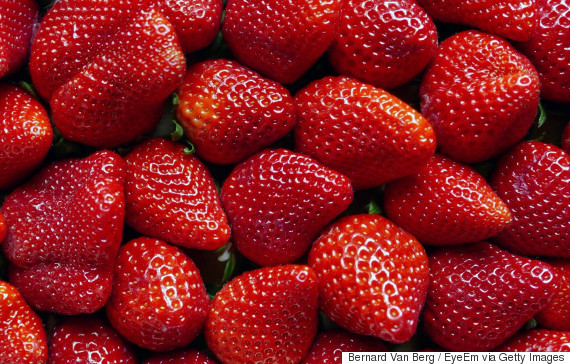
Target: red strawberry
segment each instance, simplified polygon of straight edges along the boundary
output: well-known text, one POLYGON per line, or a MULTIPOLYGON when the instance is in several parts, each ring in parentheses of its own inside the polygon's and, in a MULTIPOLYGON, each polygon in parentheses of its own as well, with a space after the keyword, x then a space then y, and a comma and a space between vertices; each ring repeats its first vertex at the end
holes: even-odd
POLYGON ((424 244, 433 245, 449 245, 473 242, 491 237, 506 227, 511 220, 511 215, 506 205, 489 186, 483 177, 474 170, 437 153, 419 172, 388 184, 384 193, 384 206, 387 217, 395 223, 413 235, 424 244))
POLYGON ((158 240, 143 237, 133 240, 121 247, 115 263, 113 291, 106 306, 106 313, 112 325, 123 337, 141 347, 156 351, 166 351, 185 346, 195 339, 201 331, 206 317, 209 301, 200 273, 192 261, 177 248, 158 240))
POLYGON ((535 329, 521 332, 498 348, 495 350, 502 352, 570 352, 570 332, 566 332, 542 329, 535 329))
POLYGON ((544 308, 555 292, 556 282, 553 270, 546 263, 517 256, 512 254, 486 242, 480 242, 473 244, 447 247, 431 255, 429 259, 430 275, 429 288, 423 316, 424 325, 427 333, 436 344, 447 349, 457 351, 488 351, 501 344, 515 333, 538 312, 544 308))
POLYGON ((39 363, 46 363, 48 352, 46 334, 41 319, 31 308, 26 302, 18 290, 8 283, 0 281, 0 362, 14 364, 39 363))
POLYGON ((238 165, 224 182, 221 193, 222 203, 232 226, 233 239, 242 255, 260 265, 274 265, 294 262, 307 252, 313 240, 330 221, 346 209, 353 199, 353 193, 349 180, 344 176, 319 164, 309 157, 283 149, 263 151, 238 165))
POLYGON ((159 138, 153 138, 137 146, 125 157, 126 167, 126 223, 144 235, 161 239, 171 243, 186 247, 212 250, 224 245, 229 239, 230 229, 213 180, 208 170, 194 155, 184 155, 182 145, 159 138))
POLYGON ((336 31, 334 40, 329 48, 328 53, 330 62, 337 73, 353 77, 381 88, 393 88, 408 82, 423 70, 435 53, 437 46, 437 35, 435 25, 422 8, 413 0, 382 1, 354 0, 341 1, 339 25, 336 31))
POLYGON ((29 47, 35 25, 38 19, 38 4, 33 0, 3 0, 0 12, 0 78, 17 71, 24 63, 28 55, 29 47))
POLYGON ((30 70, 33 81, 38 91, 51 105, 54 123, 65 138, 96 147, 113 147, 131 141, 140 135, 149 132, 158 122, 162 113, 165 99, 182 82, 185 66, 184 57, 171 24, 158 12, 139 2, 126 0, 63 0, 57 2, 44 17, 32 47, 30 70))
POLYGON ((570 123, 568 123, 563 132, 563 134, 561 142, 561 148, 568 154, 570 154, 570 123))
POLYGON ((319 308, 334 322, 352 332, 374 336, 383 340, 395 343, 407 342, 415 332, 419 317, 425 298, 428 285, 428 267, 426 253, 418 241, 411 235, 379 215, 356 215, 342 218, 328 227, 314 243, 309 254, 308 261, 316 273, 319 286, 319 308))
POLYGON ((568 307, 568 302, 570 302, 570 261, 561 259, 557 259, 555 260, 549 260, 548 263, 552 268, 557 277, 558 285, 556 292, 553 298, 544 309, 535 316, 536 321, 543 327, 556 330, 566 331, 570 331, 570 307, 568 307))
POLYGON ((46 111, 40 103, 23 90, 13 85, 3 84, 0 89, 0 190, 14 186, 33 171, 42 161, 50 149, 53 136, 52 128, 46 111))
POLYGON ((340 7, 340 0, 305 0, 301 1, 279 0, 273 1, 270 6, 265 0, 230 0, 227 5, 225 17, 222 26, 222 31, 226 43, 239 62, 276 81, 287 84, 295 81, 312 66, 325 51, 332 41, 340 7))
POLYGON ((50 338, 48 364, 85 363, 100 363, 131 364, 139 363, 133 350, 117 332, 105 321, 95 316, 74 316, 57 325, 51 333, 50 338))
POLYGON ((529 39, 534 33, 537 27, 539 19, 537 0, 520 1, 512 0, 503 1, 489 0, 442 0, 438 1, 430 0, 416 0, 422 6, 433 19, 437 21, 460 24, 476 27, 484 31, 498 35, 507 38, 520 41, 529 39))
POLYGON ((314 158, 325 165, 344 174, 351 179, 354 189, 358 190, 376 187, 414 172, 429 160, 436 147, 433 129, 419 113, 406 104, 390 94, 382 90, 347 77, 327 77, 309 84, 295 96, 298 113, 298 122, 295 128, 296 149, 314 158))
POLYGON ((523 255, 532 255, 570 258, 570 156, 558 148, 551 145, 539 142, 525 142, 520 144, 500 160, 491 179, 491 185, 510 210, 513 218, 512 222, 503 231, 493 238, 496 243, 513 252, 523 255))
POLYGON ((107 151, 99 151, 84 159, 74 159, 56 162, 41 171, 25 184, 14 190, 6 199, 2 208, 8 227, 8 234, 2 246, 5 254, 12 263, 10 270, 10 282, 15 285, 33 308, 44 311, 52 311, 63 314, 91 313, 101 308, 105 303, 111 291, 112 277, 112 265, 122 238, 124 211, 124 163, 117 154, 107 151))
POLYGON ((217 362, 204 353, 195 349, 179 349, 181 350, 172 351, 165 353, 155 354, 145 360, 143 364, 216 364, 217 362))
POLYGON ((317 304, 318 292, 315 274, 309 267, 300 265, 286 265, 275 267, 267 267, 247 272, 234 278, 217 293, 212 303, 205 326, 205 336, 209 349, 224 363, 241 363, 246 364, 263 362, 270 363, 299 363, 308 351, 317 332, 317 304))
POLYGON ((1 211, 0 212, 0 244, 2 243, 7 234, 7 228, 4 217, 1 211))
POLYGON ((539 96, 539 81, 538 74, 528 59, 518 52, 505 40, 495 36, 475 31, 467 31, 456 34, 442 42, 420 85, 421 108, 422 113, 434 128, 438 145, 442 153, 447 154, 460 161, 470 163, 483 161, 500 154, 522 139, 532 125, 538 108, 539 96))
POLYGON ((184 129, 185 134, 195 146, 197 154, 204 159, 219 164, 236 163, 272 144, 284 136, 292 129, 296 119, 296 113, 292 98, 287 89, 274 81, 266 79, 233 61, 220 59, 199 63, 189 67, 182 85, 177 91, 180 103, 177 109, 177 117, 184 129))

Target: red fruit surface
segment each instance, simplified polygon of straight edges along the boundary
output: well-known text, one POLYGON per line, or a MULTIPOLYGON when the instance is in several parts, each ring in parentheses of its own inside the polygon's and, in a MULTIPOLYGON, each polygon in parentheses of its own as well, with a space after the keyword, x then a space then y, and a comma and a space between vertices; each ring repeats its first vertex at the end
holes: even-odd
POLYGON ((233 239, 239 251, 247 258, 260 265, 271 265, 292 263, 306 253, 314 239, 329 222, 346 209, 352 200, 353 194, 350 182, 345 176, 323 166, 307 156, 282 149, 263 151, 238 165, 224 182, 221 193, 222 204, 228 215, 232 229, 233 239))
POLYGON ((387 184, 384 194, 384 207, 386 215, 389 219, 413 235, 421 242, 428 245, 449 245, 473 242, 491 237, 505 228, 512 219, 508 208, 487 183, 484 178, 471 168, 442 155, 436 154, 419 172, 387 184))
POLYGON ((53 132, 47 112, 37 100, 20 88, 9 84, 1 84, 0 89, 0 190, 12 187, 29 175, 41 162, 49 151, 53 137, 53 132))
POLYGON ((568 123, 563 132, 563 134, 561 142, 561 146, 564 151, 568 154, 570 154, 570 123, 568 123))
POLYGON ((50 335, 49 353, 48 364, 65 364, 74 362, 79 363, 103 363, 126 364, 134 364, 138 363, 134 350, 131 347, 106 321, 96 316, 74 316, 56 325, 50 335))
POLYGON ((24 64, 28 54, 31 39, 33 35, 34 27, 38 19, 38 4, 33 0, 3 0, 0 12, 0 78, 13 73, 20 69, 24 64))
POLYGON ((424 69, 435 53, 437 46, 437 36, 436 27, 425 11, 412 0, 398 0, 394 1, 374 0, 348 0, 341 2, 339 23, 335 33, 335 37, 328 51, 329 60, 335 71, 339 74, 350 76, 384 89, 390 89, 404 84, 412 79, 424 69))
POLYGON ((570 261, 562 259, 547 260, 547 262, 551 267, 557 277, 558 283, 555 295, 545 308, 535 316, 536 321, 544 328, 570 332, 570 307, 568 307, 568 302, 570 302, 570 261))
POLYGON ((481 162, 503 153, 523 138, 533 123, 538 108, 539 96, 539 79, 538 74, 528 59, 516 50, 505 39, 477 31, 464 31, 448 38, 441 43, 436 54, 427 70, 420 86, 421 107, 422 113, 434 128, 437 142, 441 152, 465 163, 481 162))
POLYGON ((5 220, 3 215, 1 211, 0 212, 0 244, 2 243, 7 234, 7 228, 5 220))
POLYGON ((422 246, 413 236, 381 216, 368 214, 344 217, 328 227, 314 243, 309 254, 308 263, 315 270, 319 287, 319 308, 334 322, 352 332, 372 336, 394 343, 402 343, 408 341, 415 332, 421 310, 425 300, 429 274, 426 254, 422 246))
POLYGON ((436 145, 434 132, 428 122, 415 110, 394 96, 380 89, 348 77, 327 77, 310 84, 295 95, 298 114, 298 121, 295 127, 295 146, 298 151, 314 158, 326 166, 339 172, 350 178, 354 189, 359 190, 375 187, 417 171, 434 153, 436 145))
POLYGON ((285 84, 294 82, 309 69, 326 50, 333 40, 335 28, 339 14, 340 0, 306 0, 300 1, 278 0, 231 0, 227 3, 225 16, 222 26, 222 31, 225 41, 232 53, 240 63, 253 69, 265 76, 285 84))
POLYGON ((151 356, 144 361, 144 364, 216 364, 217 362, 204 353, 195 349, 181 349, 179 350, 172 351, 165 353, 155 354, 151 356))
POLYGON ((318 289, 315 274, 309 267, 300 265, 286 265, 274 267, 267 267, 247 272, 234 278, 217 293, 212 303, 205 326, 205 336, 208 347, 223 363, 247 364, 260 362, 275 363, 299 363, 308 351, 317 332, 318 289))
POLYGON ((125 158, 126 166, 126 182, 125 186, 126 202, 126 223, 144 235, 161 239, 170 243, 186 247, 211 250, 219 248, 229 240, 230 229, 213 180, 208 170, 196 156, 183 154, 184 147, 180 144, 159 138, 153 138, 136 146, 125 158))
POLYGON ((12 364, 45 363, 47 359, 48 353, 46 334, 41 319, 26 302, 18 290, 13 286, 5 282, 0 281, 0 362, 12 364))
POLYGON ((518 254, 570 258, 570 156, 555 146, 539 142, 525 142, 520 144, 501 159, 495 169, 490 181, 490 184, 511 211, 512 221, 504 230, 493 238, 494 242, 509 250, 518 254))
POLYGON ((186 346, 200 334, 206 317, 209 303, 207 294, 200 273, 193 262, 177 248, 159 240, 142 237, 131 241, 121 247, 115 263, 113 291, 106 306, 106 313, 112 325, 123 337, 141 347, 156 351, 166 351, 186 346))
POLYGON ((124 211, 124 162, 117 154, 107 151, 99 151, 83 159, 71 159, 55 162, 44 169, 8 195, 1 208, 8 227, 8 233, 2 247, 6 256, 12 263, 10 271, 10 282, 16 286, 31 306, 38 310, 69 314, 90 313, 102 308, 110 294, 112 279, 112 265, 122 238, 124 211))
POLYGON ((185 136, 193 143, 199 156, 208 161, 220 164, 236 163, 272 144, 287 134, 293 127, 296 121, 296 110, 288 90, 278 83, 265 78, 234 61, 219 59, 199 63, 189 67, 183 83, 178 90, 179 104, 177 111, 177 117, 183 128, 185 136))
POLYGON ((570 352, 570 332, 566 332, 542 329, 535 329, 533 330, 523 331, 496 349, 496 351, 505 352, 570 352))
POLYGON ((484 241, 477 243, 443 248, 429 257, 430 276, 429 287, 423 319, 426 332, 436 344, 446 349, 456 351, 488 351, 503 343, 517 332, 524 324, 545 307, 556 291, 556 281, 553 269, 543 262, 517 256, 484 241))

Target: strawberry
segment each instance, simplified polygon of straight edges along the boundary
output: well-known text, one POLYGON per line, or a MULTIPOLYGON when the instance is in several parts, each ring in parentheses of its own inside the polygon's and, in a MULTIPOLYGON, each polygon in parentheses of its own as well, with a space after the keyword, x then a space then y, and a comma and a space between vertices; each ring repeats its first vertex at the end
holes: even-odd
POLYGON ((559 283, 555 294, 553 298, 544 309, 535 316, 536 321, 543 327, 551 329, 570 332, 570 307, 568 307, 568 302, 570 302, 570 261, 562 259, 556 259, 547 261, 556 275, 559 283))
POLYGON ((39 102, 19 87, 7 84, 1 84, 0 90, 0 190, 12 187, 29 175, 41 162, 47 154, 51 146, 53 135, 52 129, 47 112, 39 102))
POLYGON ((12 263, 10 269, 10 282, 18 288, 31 306, 38 310, 69 314, 90 313, 102 308, 111 292, 112 276, 112 265, 122 238, 124 211, 124 162, 117 154, 107 151, 99 151, 83 159, 72 159, 55 162, 45 168, 7 196, 2 208, 8 228, 8 233, 2 247, 6 256, 12 263))
POLYGON ((427 121, 416 111, 406 104, 390 94, 382 90, 347 77, 326 77, 310 84, 299 92, 295 97, 298 113, 298 120, 295 130, 295 141, 297 150, 314 158, 325 165, 349 177, 355 190, 366 189, 379 186, 391 180, 399 178, 414 172, 427 162, 434 152, 436 145, 433 130, 427 121))
POLYGON ((436 344, 448 350, 461 351, 489 351, 502 343, 517 332, 527 321, 544 308, 555 292, 556 282, 553 270, 543 262, 517 256, 484 241, 472 244, 447 247, 436 252, 429 257, 430 280, 423 320, 426 332, 436 344))
POLYGON ((233 239, 239 251, 247 258, 260 265, 274 265, 294 262, 307 252, 313 240, 330 221, 346 209, 352 200, 353 194, 350 182, 346 177, 321 165, 309 157, 283 149, 263 151, 238 165, 231 173, 222 186, 221 197, 223 206, 228 215, 232 229, 233 239))
POLYGON ((267 267, 247 272, 234 278, 221 289, 215 296, 209 311, 205 328, 205 336, 208 347, 223 363, 299 363, 308 351, 317 332, 317 302, 318 292, 315 274, 309 267, 300 265, 285 265, 274 267, 267 267))
POLYGON ((528 59, 518 52, 504 39, 477 31, 464 31, 448 38, 441 43, 436 54, 427 70, 420 86, 421 107, 422 113, 434 128, 438 145, 441 152, 463 162, 469 163, 485 161, 502 153, 523 138, 533 123, 538 108, 539 96, 539 79, 538 74, 528 59))
POLYGON ((50 335, 49 346, 49 364, 62 364, 75 362, 94 363, 136 364, 138 361, 134 351, 125 341, 107 322, 96 316, 74 316, 58 324, 53 330, 50 335))
POLYGON ((394 88, 411 80, 423 70, 435 53, 437 46, 437 35, 435 25, 424 10, 414 0, 381 1, 354 0, 341 1, 339 23, 332 43, 328 50, 329 61, 337 73, 354 77, 362 81, 384 89, 394 88))
POLYGON ((561 142, 561 148, 568 154, 570 154, 570 121, 566 126, 563 132, 563 134, 561 142))
POLYGON ((213 180, 208 170, 194 155, 184 155, 182 145, 161 138, 153 138, 137 146, 126 155, 126 182, 125 186, 126 202, 126 223, 142 234, 164 240, 170 243, 186 247, 212 250, 220 247, 228 241, 230 234, 230 229, 213 180))
POLYGON ((14 364, 39 363, 46 363, 48 352, 46 334, 41 319, 26 302, 18 290, 13 286, 6 282, 0 281, 0 362, 14 364))
POLYGON ((265 0, 230 0, 227 5, 225 16, 222 26, 222 34, 227 45, 239 62, 255 70, 265 76, 285 84, 293 83, 309 69, 326 50, 333 40, 341 0, 306 0, 300 1, 276 0, 269 6, 265 0))
POLYGON ((402 343, 408 341, 415 332, 419 317, 426 295, 429 274, 426 254, 422 246, 413 236, 379 215, 364 214, 345 217, 330 225, 313 244, 308 257, 308 264, 315 270, 319 287, 319 308, 334 322, 352 332, 372 336, 394 343, 402 343))
POLYGON ((112 325, 123 337, 141 347, 156 351, 166 351, 185 346, 194 340, 201 331, 206 318, 209 301, 200 273, 193 262, 177 248, 159 240, 142 237, 131 241, 121 247, 115 263, 113 290, 106 307, 106 313, 112 325))
POLYGON ((216 364, 217 362, 204 353, 195 349, 180 349, 175 351, 171 351, 166 353, 155 354, 151 356, 144 361, 144 364, 216 364))
POLYGON ((521 332, 507 342, 503 345, 496 349, 496 351, 505 352, 566 352, 570 351, 570 332, 566 332, 542 329, 535 329, 521 332))
POLYGON ((179 104, 176 115, 184 130, 185 134, 194 145, 199 156, 208 161, 220 164, 229 164, 238 162, 272 144, 287 134, 294 126, 296 119, 296 113, 292 98, 287 89, 276 82, 265 78, 233 61, 220 59, 198 63, 189 67, 183 83, 178 90, 179 104))
POLYGON ((33 0, 3 0, 0 12, 0 78, 18 71, 24 63, 28 55, 29 47, 35 25, 38 19, 38 4, 33 0))
POLYGON ((525 142, 520 144, 501 159, 495 169, 490 181, 491 185, 510 210, 513 218, 511 223, 501 232, 493 238, 496 243, 509 250, 518 254, 570 258, 570 222, 568 218, 570 214, 570 156, 555 146, 539 142, 525 142))
POLYGON ((7 228, 4 217, 1 211, 0 212, 0 244, 2 243, 7 234, 7 228))

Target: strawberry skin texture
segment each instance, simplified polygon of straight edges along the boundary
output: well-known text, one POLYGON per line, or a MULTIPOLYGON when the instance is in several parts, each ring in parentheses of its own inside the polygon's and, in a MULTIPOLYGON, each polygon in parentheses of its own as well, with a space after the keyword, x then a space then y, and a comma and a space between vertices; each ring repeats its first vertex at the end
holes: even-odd
POLYGON ((520 144, 501 159, 497 165, 490 180, 491 185, 498 195, 506 204, 510 210, 513 218, 512 222, 501 232, 493 238, 494 242, 517 254, 570 258, 570 156, 555 146, 539 142, 525 142, 520 144))
POLYGON ((490 187, 483 177, 471 168, 437 153, 419 172, 387 184, 384 194, 384 205, 386 216, 392 221, 413 235, 422 243, 428 245, 450 245, 473 242, 488 238, 503 230, 510 222, 512 218, 509 210, 505 204, 490 187))
POLYGON ((38 4, 33 0, 3 0, 0 12, 0 78, 13 73, 20 69, 28 56, 29 46, 38 17, 38 4))
POLYGON ((3 215, 1 211, 0 212, 0 244, 2 243, 5 238, 7 234, 7 228, 5 220, 3 215))
POLYGON ((205 329, 205 336, 208 347, 224 364, 277 363, 299 363, 309 350, 317 332, 318 316, 318 290, 315 274, 311 268, 301 265, 284 265, 275 267, 267 267, 247 272, 231 280, 215 296, 208 314, 205 329))
POLYGON ((544 328, 563 331, 570 331, 570 309, 568 306, 568 302, 570 302, 570 261, 562 259, 547 260, 547 262, 552 268, 557 277, 558 285, 555 295, 545 308, 535 316, 536 321, 544 328))
POLYGON ((227 4, 225 17, 222 26, 222 33, 225 41, 232 53, 240 63, 253 69, 265 76, 284 84, 290 84, 300 78, 318 59, 332 42, 340 8, 340 0, 230 0, 227 4))
POLYGON ((143 237, 133 240, 121 247, 115 263, 113 291, 106 306, 106 313, 112 325, 124 338, 141 347, 155 351, 167 351, 187 345, 195 339, 202 330, 209 304, 208 297, 200 273, 194 263, 177 248, 159 240, 143 237))
POLYGON ((425 300, 428 284, 428 267, 427 256, 422 246, 414 237, 383 217, 376 215, 363 214, 345 217, 330 225, 313 244, 308 257, 308 264, 315 270, 319 287, 319 307, 332 321, 354 333, 373 336, 392 343, 402 343, 408 341, 416 331, 419 315, 425 300))
POLYGON ((402 0, 392 1, 376 0, 372 1, 362 0, 349 0, 341 2, 339 23, 332 43, 328 50, 329 60, 335 71, 339 74, 350 76, 383 89, 388 89, 400 86, 411 80, 423 70, 435 53, 437 46, 437 36, 436 27, 425 11, 412 0, 402 0))
POLYGON ((456 351, 489 351, 502 343, 517 332, 524 324, 545 307, 556 291, 556 281, 554 271, 546 263, 517 256, 484 241, 476 243, 443 248, 429 257, 430 276, 429 287, 423 319, 426 332, 436 344, 446 349, 456 351))
POLYGON ((230 228, 213 180, 208 170, 196 156, 183 154, 184 146, 164 139, 153 138, 137 146, 125 157, 126 167, 126 182, 125 186, 126 202, 126 223, 142 234, 164 240, 170 243, 186 247, 210 250, 217 249, 226 243, 230 236, 230 228))
POLYGON ((502 153, 522 139, 532 125, 538 108, 540 83, 538 74, 528 59, 516 50, 504 39, 477 31, 465 31, 452 36, 441 43, 436 54, 427 70, 420 86, 421 112, 434 128, 438 145, 441 152, 448 155, 461 162, 470 163, 485 161, 502 153))
POLYGON ((14 364, 41 363, 46 363, 48 352, 46 334, 41 319, 26 302, 18 290, 13 286, 6 282, 0 281, 0 362, 14 364))
POLYGON ((197 153, 201 158, 217 164, 228 164, 240 162, 247 157, 262 150, 283 137, 292 129, 296 121, 296 112, 293 100, 287 89, 275 81, 264 78, 234 61, 219 59, 199 63, 189 67, 183 83, 178 90, 179 104, 177 111, 177 117, 183 128, 185 136, 194 144, 197 153))
POLYGON ((543 329, 534 329, 532 330, 524 331, 518 334, 507 342, 496 349, 496 351, 505 352, 570 352, 570 332, 559 331, 543 329))
POLYGON ((292 263, 306 253, 314 239, 328 223, 346 209, 353 199, 353 192, 349 180, 345 176, 323 166, 307 156, 283 149, 268 149, 252 157, 238 165, 224 182, 221 193, 222 204, 229 218, 234 241, 239 251, 248 259, 260 265, 272 265, 292 263))
POLYGON ((436 146, 434 131, 422 115, 394 96, 380 89, 348 77, 326 77, 312 83, 297 93, 295 100, 297 106, 298 120, 295 129, 295 146, 298 151, 314 158, 326 166, 349 177, 355 190, 361 190, 379 186, 391 180, 403 177, 416 171, 424 165, 434 153, 436 146))
POLYGON ((47 112, 39 102, 19 87, 3 83, 0 87, 0 146, 0 190, 15 186, 31 173, 41 162, 47 154, 52 143, 53 133, 47 112))
POLYGON ((144 361, 144 364, 217 364, 217 361, 211 358, 203 352, 199 351, 195 349, 181 349, 165 353, 155 354, 150 357, 144 361))

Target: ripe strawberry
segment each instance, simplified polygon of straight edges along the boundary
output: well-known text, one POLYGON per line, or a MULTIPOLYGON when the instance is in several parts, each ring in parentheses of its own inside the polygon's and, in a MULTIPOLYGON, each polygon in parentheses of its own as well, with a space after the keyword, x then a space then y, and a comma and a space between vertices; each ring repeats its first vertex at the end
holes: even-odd
POLYGON ((182 349, 165 353, 155 354, 151 356, 144 361, 144 364, 216 364, 217 362, 204 353, 195 349, 182 349))
POLYGON ((570 261, 562 259, 556 259, 554 260, 549 260, 548 262, 557 277, 558 285, 554 296, 544 309, 535 316, 536 321, 543 327, 556 330, 566 331, 570 331, 570 307, 568 307, 568 302, 570 302, 570 261))
POLYGON ((38 6, 35 0, 3 0, 0 12, 0 78, 15 72, 23 65, 28 55, 29 47, 35 25, 38 19, 38 6))
POLYGON ((561 142, 561 148, 568 154, 570 154, 570 121, 565 128, 563 132, 563 134, 561 142))
POLYGON ((507 41, 496 36, 476 31, 467 31, 456 34, 442 42, 420 85, 421 108, 422 113, 434 128, 438 145, 442 153, 447 154, 460 161, 470 163, 483 161, 500 154, 521 140, 533 123, 538 108, 539 96, 539 79, 536 71, 528 59, 514 49, 507 41))
POLYGON ((334 40, 328 50, 328 54, 330 62, 337 73, 350 76, 384 89, 394 88, 408 82, 422 71, 436 52, 437 44, 437 35, 435 25, 424 10, 413 0, 382 1, 354 0, 341 1, 339 24, 336 31, 334 40))
POLYGON ((353 197, 350 181, 344 176, 319 164, 309 157, 283 149, 263 151, 238 165, 224 182, 221 193, 222 203, 232 226, 233 239, 239 251, 247 258, 260 265, 274 265, 294 262, 306 253, 314 239, 329 222, 347 208, 353 197))
POLYGON ((501 344, 519 330, 527 321, 544 308, 555 292, 556 282, 553 270, 543 262, 517 256, 483 241, 477 243, 443 248, 429 257, 430 276, 429 288, 423 316, 424 325, 427 333, 436 344, 447 349, 457 351, 488 351, 501 344))
POLYGON ((39 363, 46 363, 48 352, 46 334, 41 319, 31 308, 26 302, 18 290, 13 286, 0 280, 0 362, 14 364, 39 363))
POLYGON ((535 329, 521 332, 501 346, 496 349, 496 351, 505 352, 566 352, 570 351, 570 332, 566 332, 542 329, 535 329))
POLYGON ((205 326, 205 336, 208 347, 223 363, 299 363, 308 351, 317 332, 317 300, 318 292, 315 274, 309 267, 300 265, 286 265, 274 267, 267 267, 247 272, 234 278, 217 293, 212 303, 205 326))
POLYGON ((225 17, 222 26, 222 32, 226 43, 239 62, 255 70, 265 76, 285 84, 294 82, 309 69, 326 50, 332 41, 340 7, 340 0, 306 0, 300 1, 278 0, 272 2, 270 7, 265 0, 230 0, 227 5, 225 17))
POLYGON ((413 235, 421 242, 428 245, 449 245, 473 242, 491 237, 505 228, 511 220, 511 215, 506 205, 491 188, 482 176, 469 167, 437 153, 419 172, 388 184, 384 193, 384 204, 386 216, 392 221, 413 235))
POLYGON ((296 119, 296 113, 292 98, 287 89, 276 82, 265 78, 233 61, 220 59, 199 63, 189 67, 182 85, 178 90, 179 104, 177 111, 177 117, 184 129, 185 134, 195 146, 197 154, 204 159, 219 164, 236 163, 272 144, 283 137, 292 129, 296 119))
POLYGON ((123 337, 141 347, 156 351, 166 351, 185 346, 194 340, 201 331, 206 318, 209 301, 200 273, 192 261, 177 248, 159 240, 142 237, 133 240, 121 247, 115 263, 113 291, 106 306, 106 313, 112 325, 123 337))
POLYGON ((408 341, 415 332, 419 317, 426 295, 429 274, 426 254, 422 246, 413 236, 379 215, 356 215, 342 218, 328 227, 314 243, 309 254, 308 263, 315 270, 319 287, 319 308, 334 322, 352 332, 364 335, 370 335, 394 343, 402 343, 408 341))
POLYGON ((490 181, 491 185, 510 210, 513 220, 503 231, 493 238, 496 243, 513 252, 523 255, 532 255, 570 258, 570 156, 555 146, 539 142, 525 142, 520 144, 501 159, 498 164, 490 181))
POLYGON ((7 228, 5 220, 3 215, 1 211, 0 212, 0 244, 2 243, 7 234, 7 228))
POLYGON ((135 353, 131 347, 125 341, 107 322, 95 316, 74 316, 66 320, 56 326, 50 335, 49 356, 48 364, 85 363, 100 363, 131 364, 138 363, 135 353))
POLYGON ((350 178, 354 189, 358 190, 376 187, 414 172, 427 162, 434 152, 436 145, 433 130, 427 121, 416 111, 406 104, 390 94, 382 90, 347 77, 327 77, 309 84, 295 96, 298 113, 298 120, 295 130, 296 149, 314 158, 328 167, 338 171, 350 178))
POLYGON ((84 159, 73 159, 55 162, 41 171, 25 184, 19 187, 7 196, 2 208, 8 228, 8 234, 2 246, 7 258, 13 263, 10 268, 10 282, 16 286, 31 306, 38 310, 69 314, 90 313, 102 308, 111 292, 112 276, 112 265, 122 238, 124 211, 124 163, 117 154, 107 151, 99 151, 84 159))
POLYGON ((184 155, 182 145, 161 138, 153 138, 137 146, 125 157, 126 167, 126 182, 125 186, 126 202, 126 223, 144 235, 161 239, 170 243, 186 247, 212 250, 220 247, 228 241, 230 234, 230 229, 213 180, 208 170, 194 155, 184 155))

